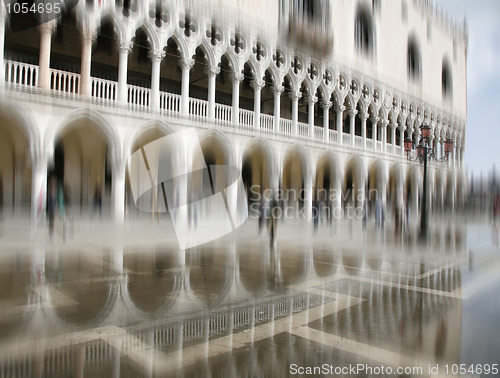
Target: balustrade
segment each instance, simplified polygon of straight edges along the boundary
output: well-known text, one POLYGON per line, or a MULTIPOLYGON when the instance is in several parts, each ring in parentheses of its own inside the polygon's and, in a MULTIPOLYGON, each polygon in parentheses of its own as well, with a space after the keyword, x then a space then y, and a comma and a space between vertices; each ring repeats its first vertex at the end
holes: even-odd
POLYGON ((8 83, 17 84, 36 87, 38 84, 38 66, 29 64, 21 63, 13 61, 8 60, 4 60, 5 81, 8 83))
POLYGON ((299 136, 306 137, 308 136, 309 129, 309 125, 304 123, 298 122, 298 132, 299 136))
POLYGON ((337 142, 337 134, 336 130, 328 130, 329 134, 329 141, 332 142, 337 142))
POLYGON ((291 134, 292 132, 292 121, 287 119, 280 119, 280 126, 279 131, 286 134, 291 134))
POLYGON ((160 92, 160 109, 167 111, 174 112, 180 112, 180 110, 181 96, 179 95, 166 92, 160 92))
POLYGON ((128 85, 128 103, 139 106, 149 106, 150 103, 151 91, 149 88, 140 87, 131 85, 128 85))
POLYGON ((193 98, 189 98, 189 113, 191 116, 198 117, 207 117, 208 115, 208 102, 203 100, 193 98))
POLYGON ((357 147, 361 147, 362 149, 363 144, 363 140, 361 136, 355 136, 355 146, 357 147))
MULTIPOLYGON (((6 83, 24 86, 37 87, 39 78, 39 67, 35 65, 17 62, 5 59, 4 61, 5 79, 6 83)), ((79 94, 81 79, 80 74, 53 69, 50 69, 50 88, 55 91, 73 94, 79 94)), ((91 97, 108 101, 117 101, 118 82, 97 78, 91 78, 91 97)), ((149 107, 151 100, 151 89, 127 84, 128 98, 128 104, 143 107, 149 107)), ((180 113, 181 103, 181 95, 160 91, 160 109, 167 112, 180 113)), ((201 118, 208 118, 208 101, 189 98, 189 114, 194 117, 201 118)), ((215 119, 222 122, 226 125, 232 121, 232 107, 224 104, 215 103, 215 119)), ((239 127, 248 130, 254 130, 254 112, 246 109, 239 109, 239 127)), ((260 114, 260 129, 267 133, 273 133, 275 120, 273 115, 260 114)), ((351 145, 351 135, 337 132, 336 130, 328 130, 329 143, 338 143, 341 136, 344 145, 351 145)), ((280 119, 278 129, 279 133, 292 136, 293 132, 292 121, 288 119, 280 119)), ((305 123, 297 122, 297 132, 301 139, 310 138, 309 125, 305 123)), ((366 143, 366 150, 384 151, 382 142, 367 138, 366 143)), ((325 136, 323 127, 313 127, 312 139, 323 141, 325 136)), ((401 147, 388 144, 386 148, 386 154, 392 154, 401 155, 401 147)), ((355 136, 355 146, 358 150, 363 148, 363 141, 361 136, 355 136)))
POLYGON ((117 95, 117 82, 112 81, 98 78, 91 78, 91 97, 114 101, 117 95))
POLYGON ((314 127, 314 139, 318 140, 322 140, 324 137, 324 129, 320 127, 314 127))
POLYGON ((215 106, 215 118, 219 120, 227 122, 231 122, 232 116, 232 107, 227 105, 216 103, 215 106))
POLYGON ((254 113, 255 112, 244 109, 240 109, 239 112, 239 121, 240 123, 245 129, 252 128, 254 123, 253 121, 254 117, 254 113))
POLYGON ((74 94, 78 94, 80 85, 81 78, 80 74, 72 73, 54 69, 50 69, 50 77, 51 89, 57 91, 69 93, 74 94))
POLYGON ((273 130, 274 120, 274 116, 273 116, 266 114, 261 114, 261 122, 260 124, 262 129, 266 129, 265 130, 270 132, 273 130))

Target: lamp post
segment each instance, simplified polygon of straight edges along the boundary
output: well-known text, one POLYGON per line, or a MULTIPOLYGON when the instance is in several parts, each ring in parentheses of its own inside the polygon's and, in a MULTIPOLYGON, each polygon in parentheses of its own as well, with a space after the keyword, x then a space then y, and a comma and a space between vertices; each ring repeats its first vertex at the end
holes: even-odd
POLYGON ((414 143, 412 139, 406 138, 404 142, 404 146, 408 160, 413 161, 418 161, 424 165, 423 184, 423 193, 421 213, 420 236, 423 241, 427 238, 428 228, 427 195, 427 164, 430 159, 439 162, 444 162, 448 160, 448 156, 452 151, 453 145, 453 141, 450 137, 446 139, 444 145, 444 155, 440 157, 437 156, 434 146, 430 147, 429 143, 430 141, 430 135, 431 127, 428 125, 420 125, 421 135, 420 140, 416 148, 417 154, 413 158, 411 155, 411 151, 414 143))

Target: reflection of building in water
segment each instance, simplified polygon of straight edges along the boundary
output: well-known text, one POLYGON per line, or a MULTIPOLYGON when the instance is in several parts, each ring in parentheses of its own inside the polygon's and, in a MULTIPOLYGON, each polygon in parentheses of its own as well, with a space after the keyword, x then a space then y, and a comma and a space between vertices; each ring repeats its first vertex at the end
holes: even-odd
MULTIPOLYGON (((347 251, 338 251, 326 248, 306 249, 299 247, 286 251, 262 249, 260 243, 239 245, 234 243, 224 248, 192 250, 186 255, 159 248, 139 252, 121 250, 92 252, 85 250, 62 254, 56 250, 39 251, 33 257, 25 256, 18 268, 1 273, 0 288, 23 287, 25 292, 2 291, 2 301, 17 300, 16 305, 0 315, 1 339, 3 345, 23 345, 22 353, 17 348, 3 347, 0 357, 1 376, 61 376, 109 372, 108 376, 120 376, 120 370, 132 369, 161 371, 162 361, 168 361, 167 369, 175 369, 184 361, 204 360, 205 354, 218 349, 205 343, 219 339, 219 346, 231 341, 235 355, 225 361, 240 361, 236 350, 244 344, 248 348, 264 348, 264 353, 244 353, 249 363, 256 363, 263 377, 276 366, 286 369, 290 362, 286 354, 276 353, 270 356, 274 361, 264 363, 259 359, 277 349, 264 343, 283 343, 277 350, 286 350, 310 362, 318 359, 290 337, 298 326, 307 324, 312 329, 361 342, 408 356, 419 356, 426 363, 433 361, 458 362, 462 300, 453 292, 463 284, 459 267, 443 261, 442 269, 434 269, 435 265, 420 264, 418 258, 404 262, 397 256, 377 253, 360 255, 347 251), (122 269, 113 270, 107 261, 120 258, 124 260, 122 269), (257 269, 261 276, 251 277, 248 273, 257 269), (319 281, 323 283, 323 290, 317 290, 319 281), (13 310, 20 316, 11 317, 13 310)), ((16 257, 13 253, 5 258, 15 263, 16 257)), ((449 260, 454 261, 456 256, 453 251, 449 260)))
MULTIPOLYGON (((6 81, 0 105, 0 171, 4 208, 21 210, 30 206, 35 220, 45 213, 47 178, 54 175, 60 183, 73 216, 88 212, 102 194, 103 214, 120 221, 134 214, 132 203, 126 162, 131 153, 160 137, 188 127, 197 128, 205 156, 217 164, 228 164, 241 168, 247 189, 254 186, 253 201, 266 189, 289 189, 296 192, 289 206, 311 218, 315 200, 335 209, 348 204, 360 206, 371 192, 367 206, 374 209, 379 201, 383 206, 406 207, 413 214, 418 211, 422 189, 421 168, 406 161, 402 141, 408 137, 418 140, 421 123, 432 125, 431 145, 440 152, 447 137, 454 139, 454 150, 447 166, 430 164, 429 201, 435 209, 453 208, 464 199, 463 159, 466 112, 466 73, 467 31, 442 17, 427 1, 352 1, 343 3, 315 0, 273 2, 265 5, 241 1, 198 2, 162 1, 79 1, 75 8, 58 19, 27 30, 13 33, 4 14, 1 29, 2 82, 6 81), (330 199, 313 193, 315 189, 335 190, 330 199)), ((171 164, 192 164, 193 158, 188 141, 180 139, 176 150, 171 152, 171 164)), ((151 199, 153 213, 161 200, 161 191, 151 199)), ((180 185, 179 196, 187 195, 186 185, 180 185)))

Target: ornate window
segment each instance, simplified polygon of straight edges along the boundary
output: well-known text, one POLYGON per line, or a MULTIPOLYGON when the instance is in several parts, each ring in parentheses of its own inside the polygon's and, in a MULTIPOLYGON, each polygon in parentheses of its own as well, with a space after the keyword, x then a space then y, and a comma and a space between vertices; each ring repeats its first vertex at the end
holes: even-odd
POLYGON ((452 81, 450 65, 449 64, 448 59, 444 58, 443 60, 442 67, 442 93, 444 98, 447 99, 451 99, 452 95, 452 81))
POLYGON ((127 17, 129 16, 131 11, 136 13, 137 9, 137 1, 135 0, 115 0, 115 6, 120 7, 122 7, 122 11, 123 15, 127 17))
POLYGON ((421 76, 421 61, 420 52, 415 38, 410 37, 408 41, 407 60, 407 68, 408 76, 411 80, 415 81, 419 81, 421 76))
POLYGON ((372 18, 370 14, 364 9, 360 9, 357 13, 355 21, 355 41, 356 49, 360 52, 367 55, 373 53, 374 47, 374 34, 372 18))
POLYGON ((300 45, 302 46, 307 45, 307 47, 315 51, 316 54, 325 55, 329 53, 333 47, 333 40, 331 22, 331 0, 281 0, 279 15, 280 32, 283 38, 289 43, 300 45))
POLYGON ((151 19, 154 19, 154 22, 157 27, 161 28, 163 25, 168 23, 168 18, 167 14, 159 0, 156 0, 155 3, 150 3, 149 15, 151 19))

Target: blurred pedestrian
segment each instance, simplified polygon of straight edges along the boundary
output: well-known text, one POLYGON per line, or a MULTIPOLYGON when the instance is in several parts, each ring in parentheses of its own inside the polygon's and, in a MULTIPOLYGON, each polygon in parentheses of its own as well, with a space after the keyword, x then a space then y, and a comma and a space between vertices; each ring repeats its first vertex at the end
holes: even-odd
POLYGON ((93 202, 92 219, 94 215, 96 208, 98 208, 99 212, 100 219, 102 219, 102 193, 101 186, 99 181, 97 181, 94 193, 93 202))

